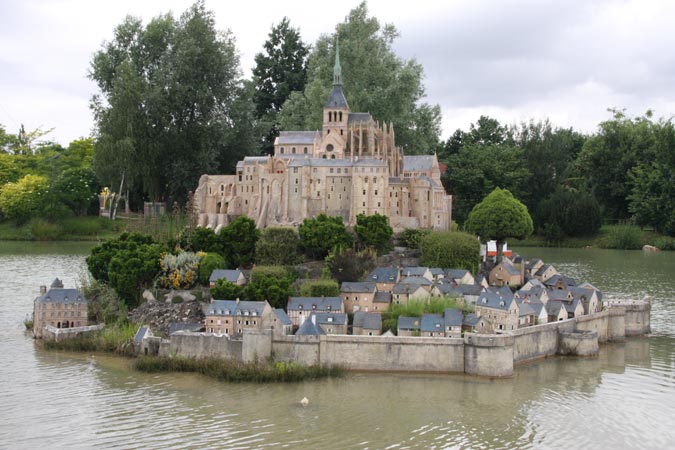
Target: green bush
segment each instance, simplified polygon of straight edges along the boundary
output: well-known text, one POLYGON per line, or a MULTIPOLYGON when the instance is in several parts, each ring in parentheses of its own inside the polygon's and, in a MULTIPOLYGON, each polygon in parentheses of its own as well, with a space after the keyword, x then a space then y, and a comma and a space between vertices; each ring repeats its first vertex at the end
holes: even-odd
POLYGON ((601 240, 600 245, 603 248, 628 250, 633 249, 641 249, 643 245, 641 228, 630 225, 617 225, 615 226, 608 227, 608 234, 601 240))
POLYGON ((29 223, 29 229, 33 240, 43 241, 44 240, 57 240, 62 235, 63 231, 60 225, 46 221, 42 219, 34 218, 29 223))
POLYGON ((184 298, 180 295, 174 295, 171 300, 171 303, 174 304, 180 304, 184 302, 184 298))
POLYGON ((354 228, 362 248, 371 247, 375 249, 380 255, 392 249, 392 244, 393 230, 389 225, 388 217, 377 213, 369 216, 362 214, 357 214, 357 222, 354 228))
POLYGON ((424 237, 420 243, 421 257, 419 262, 423 265, 431 267, 466 269, 473 273, 477 273, 480 262, 480 244, 476 236, 467 233, 459 232, 432 232, 424 237))
POLYGON ((304 297, 335 297, 340 295, 340 288, 337 282, 333 280, 309 280, 304 282, 300 288, 300 295, 304 297))
POLYGON ((374 249, 368 248, 362 251, 357 251, 352 248, 344 249, 340 247, 336 247, 325 259, 325 271, 333 278, 341 283, 347 281, 357 281, 375 268, 377 255, 374 249))
POLYGON ((114 289, 110 287, 104 282, 94 280, 91 282, 83 282, 83 289, 84 296, 88 299, 88 318, 90 322, 111 324, 126 320, 128 310, 125 304, 119 297, 114 289))
POLYGON ((298 229, 302 247, 308 256, 315 259, 324 259, 333 248, 337 246, 350 247, 353 243, 353 236, 348 232, 341 216, 330 217, 325 214, 321 214, 313 218, 306 218, 298 229))
POLYGON ((246 298, 246 293, 244 288, 228 281, 224 278, 217 280, 214 287, 210 288, 211 298, 219 300, 228 300, 241 299, 246 298))
POLYGON ((411 249, 418 249, 421 239, 425 236, 432 232, 431 230, 423 229, 416 229, 408 228, 399 234, 398 238, 403 245, 411 249))
POLYGON ((216 253, 206 253, 201 259, 199 265, 199 283, 203 285, 208 285, 210 277, 213 271, 217 269, 224 269, 227 267, 225 259, 220 255, 216 253))
POLYGON ((446 309, 451 308, 461 309, 465 313, 473 312, 474 308, 467 304, 463 298, 456 298, 443 297, 439 298, 433 298, 426 300, 412 300, 406 304, 392 304, 387 311, 382 313, 383 325, 383 331, 390 329, 395 332, 397 328, 397 324, 399 316, 410 317, 420 317, 424 314, 443 314, 446 309))
POLYGON ((138 325, 131 323, 126 322, 107 325, 103 330, 83 337, 69 339, 61 341, 44 341, 44 349, 53 350, 73 351, 86 352, 100 352, 111 353, 123 356, 134 356, 133 339, 138 329, 138 325))
POLYGON ((12 182, 5 184, 0 192, 0 209, 6 218, 15 219, 18 223, 24 223, 31 218, 40 216, 44 211, 48 195, 49 182, 45 177, 34 175, 27 175, 14 183, 12 182))
POLYGON ((281 266, 258 266, 251 271, 251 279, 245 290, 245 295, 249 301, 262 301, 267 300, 273 308, 285 308, 287 304, 288 299, 292 294, 291 284, 295 279, 295 274, 281 266))
POLYGON ((261 265, 292 265, 298 262, 299 258, 298 252, 300 243, 298 234, 293 227, 268 227, 262 233, 256 244, 255 257, 257 263, 261 265))
POLYGON ((672 251, 675 250, 675 240, 674 238, 664 237, 660 237, 655 240, 653 245, 662 250, 672 251))

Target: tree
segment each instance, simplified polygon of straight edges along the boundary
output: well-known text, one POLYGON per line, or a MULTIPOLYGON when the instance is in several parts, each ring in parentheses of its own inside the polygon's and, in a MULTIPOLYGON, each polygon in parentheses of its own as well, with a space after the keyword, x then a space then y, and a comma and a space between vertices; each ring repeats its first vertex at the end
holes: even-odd
POLYGON ((256 263, 262 265, 291 265, 296 263, 299 258, 298 252, 300 243, 298 234, 293 227, 267 227, 261 234, 260 238, 256 244, 256 263))
POLYGON ((214 299, 226 300, 230 300, 243 299, 246 295, 244 287, 235 284, 230 282, 223 278, 218 280, 213 288, 210 288, 211 297, 214 299))
POLYGON ((325 279, 320 280, 308 280, 303 283, 300 288, 300 295, 304 297, 336 297, 340 295, 340 287, 336 281, 325 279))
POLYGON ((217 269, 224 269, 227 267, 225 259, 220 255, 216 253, 207 253, 200 259, 199 270, 199 280, 200 284, 205 285, 209 285, 209 279, 213 271, 217 269))
POLYGON ((270 125, 264 137, 263 150, 268 153, 272 152, 274 139, 279 134, 278 114, 283 104, 294 91, 300 92, 304 90, 307 77, 307 56, 309 49, 301 40, 299 30, 291 27, 288 17, 284 17, 280 23, 272 28, 264 45, 264 52, 256 54, 255 59, 256 65, 253 69, 255 89, 253 96, 257 118, 264 120, 270 125))
POLYGON ((358 281, 375 267, 377 254, 373 249, 369 248, 361 251, 357 251, 352 248, 346 248, 338 246, 333 249, 325 259, 326 269, 330 276, 340 283, 347 281, 358 281))
POLYGON ((142 244, 128 246, 117 251, 112 258, 108 266, 108 277, 110 285, 130 309, 137 305, 142 289, 150 287, 160 271, 160 259, 167 249, 161 244, 142 244))
POLYGON ((260 230, 256 229, 255 221, 245 216, 239 216, 225 227, 220 230, 218 236, 223 246, 225 258, 231 268, 236 268, 249 267, 253 264, 255 252, 256 244, 260 236, 260 230))
POLYGON ((118 251, 142 245, 150 245, 154 244, 154 240, 150 236, 137 233, 130 233, 124 232, 117 238, 108 240, 92 248, 90 254, 86 259, 87 268, 95 280, 109 282, 109 268, 110 262, 118 251))
POLYGON ((353 244, 353 237, 347 230, 342 218, 338 216, 332 217, 322 213, 313 218, 306 218, 298 229, 301 245, 307 255, 315 259, 324 259, 335 246, 341 246, 348 247, 353 244))
POLYGON ((461 232, 432 232, 422 237, 420 241, 420 263, 427 266, 434 267, 460 269, 465 269, 477 274, 480 261, 480 243, 476 237, 470 234, 461 232))
POLYGON ((46 201, 49 190, 48 180, 44 177, 33 175, 26 175, 15 183, 6 183, 2 188, 0 195, 0 209, 7 218, 16 220, 19 222, 24 222, 33 217, 39 216, 43 211, 46 206, 46 201))
POLYGON ((546 231, 545 235, 552 241, 560 240, 563 234, 574 237, 587 236, 594 236, 601 228, 601 216, 600 205, 589 192, 581 192, 560 188, 553 194, 541 202, 536 214, 538 226, 546 231))
POLYGON ((369 16, 367 6, 364 2, 349 12, 344 22, 339 24, 334 34, 320 36, 308 58, 308 78, 303 94, 291 95, 284 105, 280 115, 281 128, 289 130, 320 129, 322 122, 322 109, 331 88, 336 43, 339 38, 340 59, 344 69, 344 91, 351 111, 369 111, 377 121, 394 124, 398 144, 409 154, 415 153, 432 152, 437 148, 439 141, 441 116, 440 107, 423 103, 424 91, 422 66, 414 60, 403 60, 394 53, 393 44, 398 32, 394 26, 389 24, 382 26, 376 18, 369 16))
POLYGON ((362 214, 357 214, 357 222, 355 228, 356 233, 362 246, 374 248, 380 254, 384 253, 392 248, 392 242, 393 230, 389 224, 387 216, 375 213, 369 216, 362 214))
POLYGON ((291 284, 294 278, 290 272, 280 266, 258 266, 251 271, 251 279, 246 288, 246 294, 248 299, 252 301, 262 301, 267 300, 273 308, 286 308, 288 299, 292 294, 291 284))
POLYGON ((105 43, 92 59, 89 77, 96 82, 100 91, 92 100, 97 130, 94 160, 96 173, 104 184, 117 184, 123 175, 133 193, 138 197, 184 201, 189 190, 194 189, 199 176, 214 167, 220 154, 220 164, 234 165, 228 156, 235 160, 241 156, 241 151, 232 151, 234 125, 247 123, 232 115, 238 96, 245 94, 240 81, 239 62, 232 34, 228 31, 220 32, 215 29, 215 16, 199 0, 176 20, 170 13, 153 19, 144 27, 140 19, 128 17, 115 30, 113 39, 105 43))
POLYGON ((503 244, 506 238, 511 237, 521 239, 533 233, 533 222, 526 206, 519 201, 506 189, 495 188, 495 190, 487 196, 477 205, 471 211, 465 225, 466 229, 479 235, 484 242, 491 239, 496 240, 498 251, 497 260, 501 261, 503 244))
POLYGON ((82 216, 89 213, 93 215, 98 213, 99 202, 98 201, 98 194, 101 188, 92 169, 88 168, 75 168, 68 169, 61 173, 53 183, 51 190, 56 201, 61 203, 68 207, 75 215, 82 216))

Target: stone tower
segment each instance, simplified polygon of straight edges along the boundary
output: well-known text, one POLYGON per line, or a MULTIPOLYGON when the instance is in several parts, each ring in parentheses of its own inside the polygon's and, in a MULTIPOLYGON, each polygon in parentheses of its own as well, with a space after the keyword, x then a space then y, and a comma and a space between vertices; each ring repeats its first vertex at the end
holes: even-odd
POLYGON ((346 147, 348 131, 349 109, 343 90, 342 81, 342 74, 339 55, 339 41, 336 41, 335 62, 333 74, 333 84, 331 92, 324 106, 323 111, 322 144, 315 156, 328 159, 340 159, 344 158, 346 147))

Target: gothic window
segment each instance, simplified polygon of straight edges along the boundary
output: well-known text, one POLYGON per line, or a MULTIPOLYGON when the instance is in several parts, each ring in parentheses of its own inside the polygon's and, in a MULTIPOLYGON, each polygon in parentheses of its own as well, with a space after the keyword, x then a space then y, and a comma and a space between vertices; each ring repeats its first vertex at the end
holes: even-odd
POLYGON ((343 131, 341 128, 340 133, 342 135, 343 135, 343 131))
POLYGON ((378 195, 378 190, 375 190, 374 193, 374 195, 378 195))
POLYGON ((331 159, 335 159, 335 155, 333 155, 335 154, 331 155, 331 159))
POLYGON ((342 121, 342 112, 339 112, 339 121, 342 121))
POLYGON ((325 154, 323 155, 322 156, 323 159, 327 159, 327 157, 325 154))
POLYGON ((328 121, 331 122, 332 122, 332 112, 328 112, 328 119, 329 117, 328 121))
POLYGON ((281 147, 280 149, 280 153, 283 154, 284 154, 284 147, 281 147))
POLYGON ((328 144, 326 147, 326 151, 333 151, 334 147, 332 144, 328 144))
POLYGON ((295 154, 296 152, 296 148, 294 147, 292 147, 292 154, 295 154))

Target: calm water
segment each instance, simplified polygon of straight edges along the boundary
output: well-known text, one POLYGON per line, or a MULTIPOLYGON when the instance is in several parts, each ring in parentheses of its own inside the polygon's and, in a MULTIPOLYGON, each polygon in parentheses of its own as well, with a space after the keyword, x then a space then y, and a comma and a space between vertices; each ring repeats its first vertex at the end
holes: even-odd
POLYGON ((66 448, 233 448, 302 448, 315 449, 378 448, 560 448, 659 449, 675 447, 675 253, 649 254, 620 251, 523 249, 523 255, 540 257, 576 278, 590 281, 613 297, 638 297, 646 293, 653 295, 652 336, 603 347, 597 359, 553 358, 519 367, 511 380, 489 380, 460 375, 351 374, 342 379, 287 385, 224 384, 193 375, 142 375, 129 369, 127 360, 110 357, 40 351, 23 329, 22 320, 30 310, 39 285, 49 283, 56 276, 63 277, 67 287, 77 283, 84 271, 85 244, 0 244, 0 249, 0 284, 4 296, 0 302, 0 384, 3 402, 0 412, 0 449, 66 448), (310 401, 309 407, 300 407, 299 400, 306 396, 310 401))

